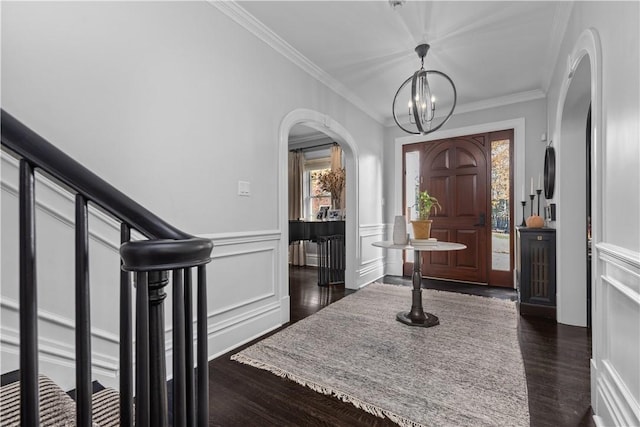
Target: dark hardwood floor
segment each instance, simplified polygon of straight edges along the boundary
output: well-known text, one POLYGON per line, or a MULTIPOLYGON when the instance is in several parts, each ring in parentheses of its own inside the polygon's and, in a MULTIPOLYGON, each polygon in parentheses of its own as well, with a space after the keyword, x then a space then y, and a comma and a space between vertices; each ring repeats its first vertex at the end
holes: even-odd
MULTIPOLYGON (((395 426, 392 422, 371 415, 337 399, 314 392, 293 382, 264 371, 229 360, 230 356, 240 350, 255 343, 258 339, 222 356, 210 361, 210 426, 395 426)), ((595 426, 591 416, 590 403, 589 360, 591 353, 591 337, 588 329, 561 325, 551 321, 520 316, 519 333, 528 387, 531 427, 595 426)), ((355 291, 345 290, 344 286, 317 287, 316 269, 305 267, 290 267, 291 324, 313 313, 355 291)), ((423 280, 423 287, 510 299, 516 299, 515 291, 506 289, 428 280, 423 280)), ((408 278, 386 276, 384 282, 411 286, 408 278)))

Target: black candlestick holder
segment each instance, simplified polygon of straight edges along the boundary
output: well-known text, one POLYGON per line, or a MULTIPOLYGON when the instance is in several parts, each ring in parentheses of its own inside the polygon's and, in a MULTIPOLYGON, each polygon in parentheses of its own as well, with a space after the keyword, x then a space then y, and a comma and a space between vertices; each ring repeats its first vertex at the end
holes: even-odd
POLYGON ((540 197, 542 190, 543 189, 538 189, 536 190, 537 196, 537 215, 540 216, 540 197))
POLYGON ((530 194, 530 199, 531 203, 530 210, 530 216, 533 216, 533 203, 535 196, 535 194, 530 194))
POLYGON ((521 200, 522 210, 522 220, 521 227, 526 227, 525 214, 525 210, 526 202, 524 199, 522 202, 521 200))

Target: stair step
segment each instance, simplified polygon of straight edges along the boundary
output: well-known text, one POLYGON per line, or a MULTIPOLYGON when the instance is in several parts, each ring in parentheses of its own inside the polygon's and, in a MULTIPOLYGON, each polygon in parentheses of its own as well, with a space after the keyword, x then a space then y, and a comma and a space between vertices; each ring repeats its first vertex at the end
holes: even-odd
MULTIPOLYGON (((71 426, 76 426, 75 413, 75 402, 69 395, 50 379, 44 375, 39 375, 40 426, 48 427, 71 426)), ((106 388, 92 395, 93 423, 94 427, 114 427, 119 425, 119 394, 115 389, 106 388)), ((15 427, 20 426, 20 385, 18 381, 0 387, 0 426, 15 427)))
POLYGON ((101 427, 115 427, 119 426, 119 392, 112 388, 106 388, 92 395, 93 422, 101 427))

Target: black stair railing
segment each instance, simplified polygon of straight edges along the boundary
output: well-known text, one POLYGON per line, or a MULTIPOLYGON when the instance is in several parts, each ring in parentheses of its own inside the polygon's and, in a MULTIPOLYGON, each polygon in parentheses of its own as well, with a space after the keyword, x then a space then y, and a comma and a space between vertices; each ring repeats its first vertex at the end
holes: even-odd
POLYGON ((88 202, 96 206, 121 222, 120 327, 120 426, 148 426, 208 426, 208 377, 206 264, 210 262, 211 241, 187 234, 170 225, 110 185, 2 110, 1 115, 1 140, 3 148, 20 158, 19 210, 20 292, 19 300, 21 409, 21 426, 39 426, 37 296, 35 246, 35 169, 40 170, 76 194, 76 380, 77 426, 92 426, 91 373, 91 349, 88 202), (164 330, 164 302, 170 272, 172 276, 173 356, 173 420, 168 419, 164 330), (196 300, 197 343, 194 368, 193 340, 192 271, 197 269, 196 300), (135 333, 136 347, 135 375, 133 367, 132 271, 135 275, 136 299, 135 333), (131 241, 131 230, 137 230, 149 240, 131 241))

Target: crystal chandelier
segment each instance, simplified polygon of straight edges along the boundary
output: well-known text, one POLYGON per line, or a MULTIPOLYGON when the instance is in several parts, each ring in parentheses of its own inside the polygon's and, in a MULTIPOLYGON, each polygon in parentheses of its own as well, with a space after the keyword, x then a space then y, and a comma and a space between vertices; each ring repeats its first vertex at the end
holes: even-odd
POLYGON ((421 59, 421 68, 417 71, 402 84, 394 97, 392 108, 395 123, 404 131, 411 134, 420 134, 425 135, 440 129, 448 120, 451 116, 455 108, 457 99, 457 93, 456 88, 452 80, 445 74, 439 71, 424 69, 424 59, 430 47, 430 44, 420 44, 414 49, 421 59), (433 76, 437 76, 441 77, 450 84, 453 95, 453 100, 452 105, 448 113, 445 117, 438 125, 434 126, 433 120, 436 114, 436 103, 437 99, 432 90, 429 80, 433 76), (408 129, 400 123, 398 112, 403 110, 404 108, 408 108, 409 123, 415 125, 415 130, 408 129), (410 93, 406 94, 404 89, 410 87, 410 93))

